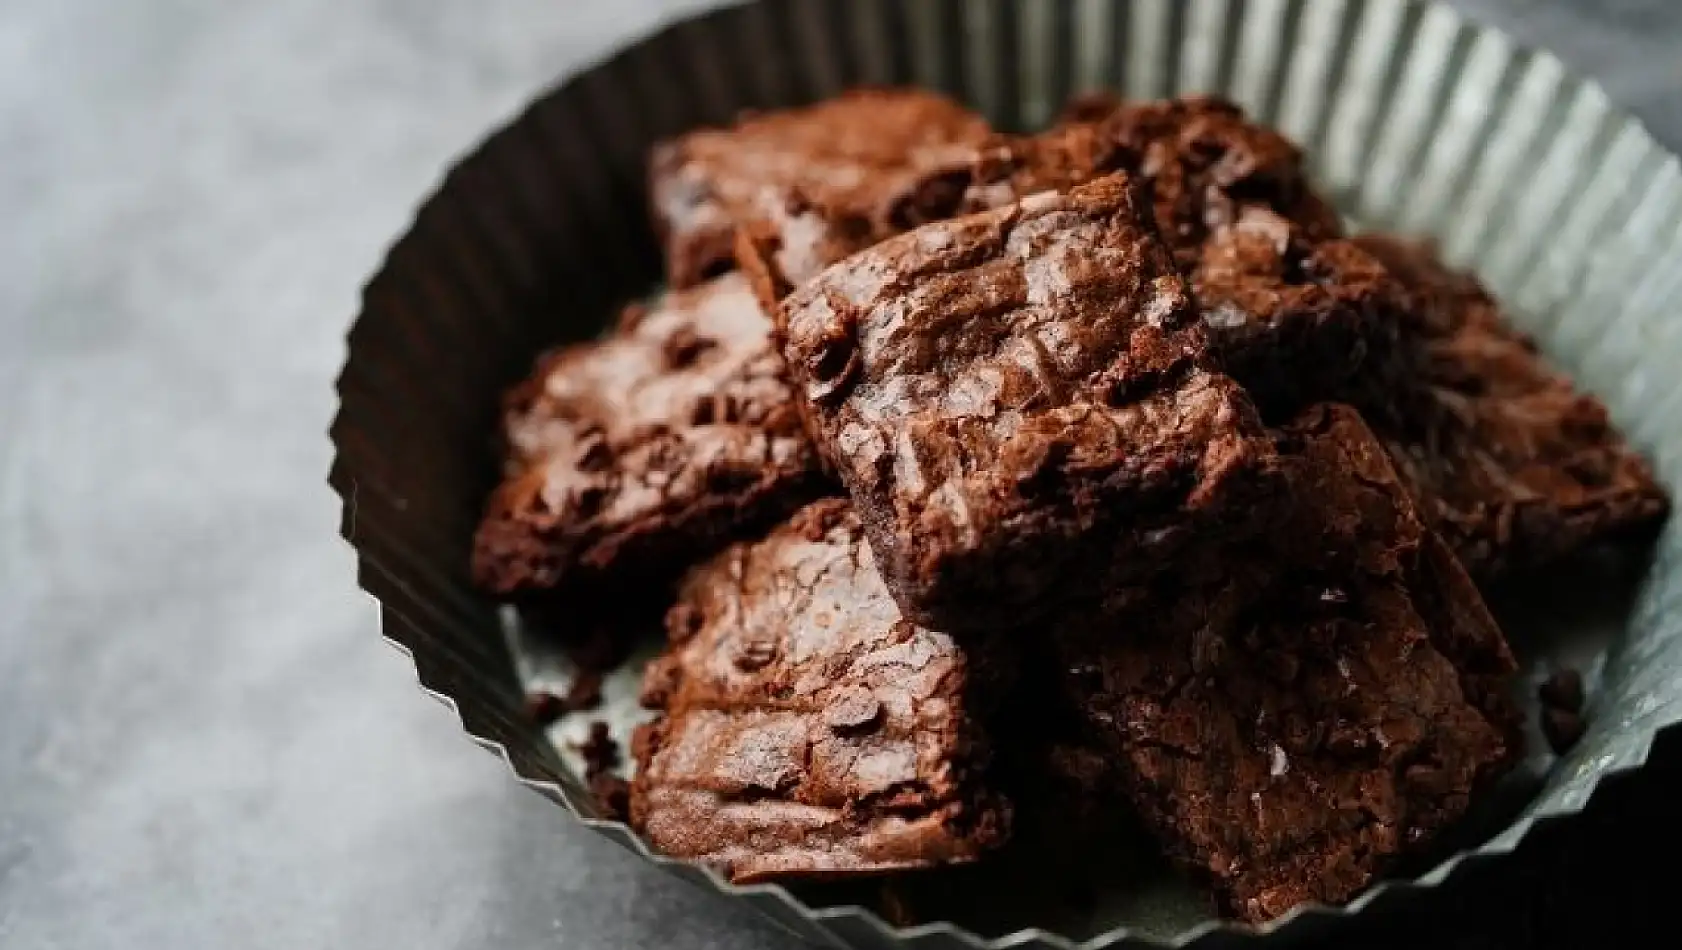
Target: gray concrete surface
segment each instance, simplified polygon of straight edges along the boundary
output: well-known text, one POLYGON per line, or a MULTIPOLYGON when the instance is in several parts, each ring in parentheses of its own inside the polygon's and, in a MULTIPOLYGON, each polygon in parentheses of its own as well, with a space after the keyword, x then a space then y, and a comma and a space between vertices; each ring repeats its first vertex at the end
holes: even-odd
MULTIPOLYGON (((336 503, 324 484, 334 376, 359 285, 446 161, 544 85, 681 5, 673 0, 150 0, 7 0, 0 4, 0 939, 5 948, 452 947, 787 947, 785 938, 581 831, 462 738, 450 714, 415 691, 408 663, 378 640, 374 607, 355 588, 351 555, 335 537, 336 503)), ((1666 1, 1471 0, 1461 4, 1598 76, 1672 144, 1682 141, 1682 6, 1666 1)))

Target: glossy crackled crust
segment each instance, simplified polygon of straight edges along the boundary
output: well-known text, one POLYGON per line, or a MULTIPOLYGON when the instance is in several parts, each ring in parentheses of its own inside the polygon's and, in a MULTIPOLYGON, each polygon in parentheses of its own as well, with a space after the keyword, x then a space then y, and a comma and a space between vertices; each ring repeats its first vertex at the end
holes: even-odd
MULTIPOLYGON (((774 141, 779 159, 805 152, 818 156, 811 171, 763 174, 757 200, 707 203, 706 219, 736 230, 737 258, 768 308, 834 261, 921 223, 1002 206, 1043 191, 1065 191, 1121 170, 1149 186, 1153 218, 1184 273, 1194 278, 1216 355, 1253 394, 1269 417, 1286 418, 1309 402, 1349 398, 1383 387, 1392 359, 1399 289, 1358 249, 1341 240, 1338 217, 1309 186, 1299 150, 1276 132, 1251 123, 1232 103, 1200 97, 1132 104, 1098 98, 1072 110, 1062 124, 1036 136, 986 136, 949 102, 916 94, 877 93, 763 117, 736 133, 701 133, 701 158, 676 163, 668 154, 656 168, 687 169, 688 179, 736 183, 774 141), (860 137, 872 147, 891 147, 914 126, 928 146, 879 155, 859 147, 834 147, 860 137), (824 200, 801 198, 825 178, 848 183, 848 189, 823 188, 824 200)), ((670 184, 684 177, 671 170, 656 175, 656 197, 685 190, 670 184)))
POLYGON ((1497 304, 1474 278, 1445 268, 1427 245, 1387 237, 1363 236, 1355 242, 1391 269, 1414 296, 1413 319, 1406 328, 1413 351, 1407 386, 1397 391, 1389 417, 1374 415, 1398 468, 1420 497, 1428 516, 1476 578, 1489 580, 1558 560, 1591 545, 1655 527, 1668 513, 1669 500, 1646 462, 1623 440, 1598 399, 1575 390, 1569 379, 1550 367, 1531 341, 1505 321, 1497 304))
POLYGON ((1285 420, 1312 403, 1334 399, 1367 408, 1388 406, 1408 367, 1400 339, 1410 316, 1411 298, 1381 262, 1352 241, 1339 238, 1310 240, 1302 228, 1269 210, 1245 209, 1234 223, 1215 230, 1205 239, 1190 275, 1205 327, 1224 369, 1246 387, 1269 422, 1285 420))
POLYGON ((959 198, 975 145, 991 134, 982 119, 943 96, 911 89, 859 89, 808 107, 748 116, 731 128, 694 131, 656 147, 651 166, 651 188, 657 228, 665 243, 669 283, 682 288, 733 266, 732 253, 738 241, 752 253, 743 258, 750 277, 769 303, 831 262, 931 218, 949 216, 959 198))
POLYGON ((565 583, 667 577, 742 532, 765 527, 829 488, 801 425, 780 356, 768 340, 769 324, 740 275, 730 275, 647 306, 631 306, 606 339, 567 346, 541 360, 532 377, 509 393, 504 420, 508 475, 490 500, 475 540, 473 571, 477 584, 498 595, 526 596, 553 590, 565 583))
POLYGON ((1250 122, 1236 105, 1217 99, 1196 97, 1132 104, 1104 96, 1072 102, 1060 124, 1036 136, 997 138, 977 166, 976 179, 965 199, 969 208, 993 207, 1039 191, 1066 189, 1120 170, 1145 183, 1152 196, 1152 218, 1193 287, 1214 351, 1226 370, 1250 391, 1267 417, 1283 421, 1308 404, 1327 399, 1372 401, 1395 376, 1398 311, 1406 305, 1405 294, 1379 263, 1342 237, 1338 215, 1310 186, 1300 151, 1279 133, 1250 122))
POLYGON ((1184 270, 1194 268, 1205 239, 1214 231, 1237 222, 1247 209, 1264 208, 1290 221, 1311 242, 1341 235, 1341 222, 1334 209, 1311 188, 1300 149, 1279 133, 1249 121, 1240 107, 1222 99, 1198 96, 1134 103, 1098 95, 1070 104, 1061 123, 1036 136, 995 138, 965 200, 968 209, 993 207, 1039 191, 1065 189, 1116 171, 1126 172, 1149 187, 1153 220, 1184 270))
POLYGON ((1235 382, 1202 368, 1207 347, 1183 281, 1146 220, 1126 176, 1111 176, 1062 194, 1044 193, 1008 207, 922 227, 836 264, 788 298, 783 307, 784 349, 816 439, 841 476, 860 511, 887 582, 909 617, 954 632, 1027 621, 1054 600, 1051 589, 1158 562, 1172 548, 1232 511, 1265 464, 1265 444, 1252 407, 1235 382))
POLYGON ((950 637, 906 623, 881 583, 858 521, 844 500, 830 499, 807 507, 761 542, 734 546, 689 574, 668 620, 671 648, 645 672, 644 701, 664 714, 639 732, 635 746, 640 768, 632 790, 632 823, 659 851, 715 864, 734 881, 869 874, 970 861, 1003 842, 1009 828, 1010 807, 983 783, 989 749, 977 721, 1004 691, 1011 665, 978 644, 960 650, 950 637))
POLYGON ((1379 444, 1352 409, 1319 407, 1306 413, 1281 439, 1281 457, 1291 477, 1291 497, 1274 529, 1221 555, 1187 561, 1186 570, 1162 575, 1151 588, 1116 593, 1109 599, 1105 623, 1061 626, 1056 643, 1072 673, 1067 683, 1092 728, 1115 754, 1129 800, 1175 858, 1212 886, 1229 913, 1254 922, 1269 919, 1306 900, 1339 903, 1353 897, 1399 856, 1418 849, 1465 812, 1472 797, 1505 769, 1519 751, 1518 721, 1502 690, 1513 663, 1501 634, 1457 561, 1420 521, 1379 444))

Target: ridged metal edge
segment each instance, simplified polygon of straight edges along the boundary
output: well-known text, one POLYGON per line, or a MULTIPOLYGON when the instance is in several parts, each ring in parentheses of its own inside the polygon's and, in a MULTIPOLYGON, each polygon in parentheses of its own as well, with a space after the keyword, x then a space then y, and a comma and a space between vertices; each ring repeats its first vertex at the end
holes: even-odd
MULTIPOLYGON (((655 854, 623 824, 597 818, 585 791, 540 764, 540 756, 517 754, 460 705, 452 689, 460 689, 416 654, 416 626, 381 595, 380 588, 399 581, 360 543, 358 485, 343 465, 345 449, 341 437, 348 373, 359 350, 360 313, 347 339, 347 364, 334 387, 342 402, 329 434, 336 448, 332 484, 342 501, 341 535, 357 552, 360 585, 380 604, 382 635, 414 663, 422 690, 451 709, 475 743, 503 759, 522 784, 559 803, 585 825, 674 874, 745 901, 801 938, 839 946, 957 946, 984 949, 1031 946, 1068 950, 1122 945, 1185 948, 1215 935, 1237 938, 1295 935, 1313 922, 1352 917, 1377 902, 1442 885, 1467 869, 1508 855, 1536 828, 1569 818, 1591 802, 1604 780, 1642 768, 1658 735, 1677 729, 1682 708, 1649 711, 1651 726, 1621 760, 1607 768, 1587 770, 1591 781, 1564 804, 1525 815, 1488 844, 1452 856, 1416 879, 1383 881, 1346 906, 1305 905, 1263 926, 1211 921, 1166 939, 1147 938, 1124 926, 1080 942, 1036 928, 988 939, 947 922, 904 928, 893 926, 866 908, 851 906, 812 909, 778 884, 734 886, 710 870, 655 854)), ((736 1, 699 15, 657 23, 648 39, 580 71, 504 126, 498 136, 531 123, 545 99, 678 30, 705 28, 727 12, 748 5, 736 1)), ((913 50, 913 58, 932 47, 940 59, 933 80, 949 88, 963 83, 968 71, 967 52, 950 49, 952 7, 944 6, 934 21, 911 19, 927 46, 913 50)), ((457 158, 432 190, 405 236, 394 245, 365 291, 363 313, 369 309, 371 292, 400 255, 427 211, 486 146, 482 144, 457 158)), ((1076 12, 1090 17, 1108 13, 1108 26, 1117 40, 1149 40, 1141 26, 1155 21, 1135 14, 1149 6, 1144 3, 1083 3, 1076 12)), ((1267 7, 1287 16, 1285 29, 1243 40, 1265 49, 1291 32, 1301 13, 1301 1, 1267 4, 1259 0, 1227 0, 1227 11, 1267 7)), ((1260 116, 1274 119, 1289 62, 1275 62, 1264 86, 1271 91, 1261 100, 1246 103, 1260 116)), ((1606 101, 1594 83, 1571 79, 1562 64, 1549 54, 1511 45, 1514 57, 1535 63, 1606 101)), ((1400 22, 1409 33, 1432 11, 1447 10, 1422 0, 1403 0, 1400 22)), ((1091 79, 1096 67, 1116 85, 1119 76, 1106 65, 1093 66, 1090 48, 1075 58, 1082 79, 1091 79)), ((1252 54, 1244 62, 1219 64, 1222 87, 1235 80, 1229 69, 1255 69, 1256 47, 1238 50, 1252 54)), ((1651 137, 1637 120, 1620 115, 1621 122, 1651 143, 1651 137)), ((1221 42, 1230 44, 1237 33, 1228 21, 1221 42)), ((1043 98, 1024 106, 1031 114, 1043 110, 1043 98)), ((1365 166, 1376 148, 1370 145, 1358 164, 1365 166)), ((1373 5, 1351 0, 1356 13, 1373 5)), ((908 79, 890 66, 888 79, 908 79)), ((933 1, 910 4, 924 13, 933 1)), ((1449 10, 1461 30, 1468 21, 1449 10)), ((1667 610, 1669 603, 1647 604, 1648 609, 1667 610)), ((1501 35, 1486 28, 1475 28, 1480 35, 1501 35)))

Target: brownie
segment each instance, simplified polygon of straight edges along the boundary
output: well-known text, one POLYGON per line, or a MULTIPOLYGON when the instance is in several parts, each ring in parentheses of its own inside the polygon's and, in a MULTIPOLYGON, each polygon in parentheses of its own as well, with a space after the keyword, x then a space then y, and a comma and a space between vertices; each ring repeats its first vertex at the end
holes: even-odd
POLYGON ((1234 223, 1215 229, 1205 240, 1190 278, 1206 329, 1225 370, 1248 389, 1267 421, 1284 421, 1315 402, 1334 400, 1366 408, 1388 406, 1407 371, 1408 359, 1399 342, 1412 305, 1406 290, 1381 262, 1349 239, 1311 240, 1300 226, 1263 207, 1242 209, 1234 223))
POLYGON ((905 89, 859 89, 805 108, 771 112, 745 118, 731 128, 694 131, 656 147, 651 162, 651 192, 657 228, 664 241, 670 285, 683 288, 731 267, 734 243, 740 238, 751 273, 769 303, 829 263, 927 219, 949 216, 961 197, 976 145, 991 133, 983 120, 947 98, 929 92, 905 89))
POLYGON ((1304 901, 1341 902, 1354 896, 1401 855, 1417 851, 1466 811, 1473 797, 1509 766, 1519 751, 1518 718, 1504 691, 1514 660, 1475 588, 1444 544, 1424 524, 1380 444, 1351 407, 1310 408, 1279 437, 1279 453, 1292 488, 1270 531, 1194 559, 1143 586, 1110 592, 1097 621, 1059 625, 1054 640, 1071 673, 1066 681, 1092 728, 1113 753, 1127 798, 1173 858, 1211 885, 1227 912, 1251 922, 1268 921, 1304 901))
POLYGON ((1151 190, 1154 219, 1183 269, 1192 270, 1201 254, 1203 241, 1214 231, 1238 221, 1245 208, 1264 208, 1291 221, 1310 242, 1341 235, 1342 224, 1334 208, 1311 189, 1300 149, 1280 133, 1249 121, 1241 107, 1217 97, 1191 96, 1159 101, 1128 102, 1101 95, 1072 99, 1058 125, 1034 137, 995 139, 966 197, 967 207, 988 207, 1042 190, 1061 190, 1113 171, 1126 171, 1146 182, 1151 190))
POLYGON ((769 340, 769 323, 740 275, 728 275, 696 288, 672 294, 652 305, 628 307, 617 326, 602 340, 566 346, 541 359, 533 376, 509 394, 504 421, 509 474, 490 500, 475 540, 472 571, 477 584, 497 595, 527 597, 569 585, 675 577, 691 560, 750 530, 766 528, 828 488, 815 452, 803 430, 781 357, 769 340))
POLYGON ((952 633, 1024 623, 1054 603, 1063 588, 1120 582, 1124 573, 1161 567, 1172 549, 1246 510, 1245 495, 1265 482, 1267 446, 1252 406, 1236 382, 1202 367, 1208 345, 1184 283, 1150 225, 1126 176, 1115 174, 1061 194, 1043 193, 1006 207, 921 227, 837 263, 784 302, 785 350, 811 429, 854 500, 890 589, 910 619, 952 633))
POLYGON ((1381 264, 1343 238, 1336 214, 1309 186, 1299 150, 1276 132, 1249 122, 1238 107, 1220 100, 1199 97, 1127 105, 1108 95, 1072 100, 1058 125, 1036 136, 996 139, 978 164, 975 181, 966 197, 967 207, 991 207, 1040 190, 1064 190, 1121 169, 1146 182, 1153 190, 1153 219, 1189 278, 1215 350, 1228 372, 1251 392, 1265 416, 1281 422, 1315 401, 1380 401, 1396 371, 1397 311, 1406 306, 1406 295, 1381 264))
POLYGON ((670 649, 646 670, 643 702, 664 712, 634 742, 639 765, 632 792, 632 825, 663 853, 714 864, 732 881, 849 876, 969 862, 1005 841, 1010 807, 986 782, 989 750, 981 719, 1007 688, 1012 666, 1002 649, 975 643, 961 648, 949 637, 905 622, 881 581, 858 519, 844 499, 825 499, 805 508, 762 541, 735 545, 689 573, 668 619, 670 649))
POLYGON ((1406 391, 1398 394, 1392 418, 1374 415, 1399 469, 1421 498, 1427 514, 1476 578, 1487 581, 1556 561, 1599 542, 1630 536, 1656 526, 1668 512, 1668 498, 1646 462, 1625 443, 1599 400, 1575 390, 1569 379, 1549 366, 1533 343, 1504 320, 1498 305, 1473 277, 1448 270, 1425 244, 1370 235, 1355 241, 1393 271, 1415 298, 1414 320, 1404 325, 1416 352, 1406 391))

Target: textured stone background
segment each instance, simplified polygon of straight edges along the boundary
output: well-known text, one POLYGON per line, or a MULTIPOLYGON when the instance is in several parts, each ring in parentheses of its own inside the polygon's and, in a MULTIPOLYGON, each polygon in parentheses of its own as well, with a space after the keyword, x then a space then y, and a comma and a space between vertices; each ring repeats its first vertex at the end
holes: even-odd
MULTIPOLYGON (((445 947, 787 948, 785 938, 581 831, 462 738, 449 713, 416 692, 407 663, 378 640, 373 605, 355 590, 351 554, 336 538, 336 503, 325 484, 332 382, 359 285, 447 161, 542 87, 683 5, 672 0, 149 0, 3 0, 0 4, 0 707, 0 946, 26 948, 445 947)), ((1666 0, 1464 0, 1461 5, 1598 77, 1672 145, 1682 144, 1682 5, 1666 0)), ((1483 898, 1461 896, 1387 930, 1439 943, 1447 927, 1469 946, 1575 924, 1467 922, 1483 898)), ((1587 824, 1599 845, 1639 833, 1618 817, 1632 806, 1599 809, 1587 824)))

